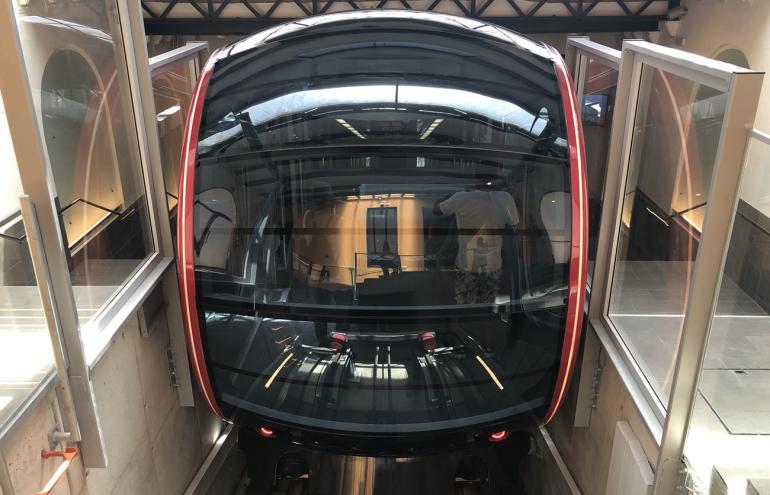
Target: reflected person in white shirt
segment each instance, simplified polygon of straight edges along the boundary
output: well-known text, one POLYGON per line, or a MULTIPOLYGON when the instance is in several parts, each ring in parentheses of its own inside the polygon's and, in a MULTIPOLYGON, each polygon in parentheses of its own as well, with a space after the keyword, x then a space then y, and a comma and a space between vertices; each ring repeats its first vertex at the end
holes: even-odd
POLYGON ((458 192, 443 201, 437 201, 434 205, 433 212, 437 215, 455 214, 458 228, 458 252, 455 264, 459 271, 455 281, 456 304, 468 304, 492 302, 499 289, 503 262, 502 258, 503 238, 507 226, 515 226, 520 221, 514 198, 506 191, 496 190, 492 181, 486 179, 479 182, 469 190, 458 192))

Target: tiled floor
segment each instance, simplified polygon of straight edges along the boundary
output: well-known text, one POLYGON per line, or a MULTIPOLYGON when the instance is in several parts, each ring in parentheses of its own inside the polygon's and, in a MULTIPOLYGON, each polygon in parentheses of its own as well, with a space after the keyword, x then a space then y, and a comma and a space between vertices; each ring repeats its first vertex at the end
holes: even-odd
POLYGON ((703 369, 699 385, 699 391, 702 397, 721 421, 727 432, 733 435, 743 434, 748 435, 770 435, 770 370, 747 370, 703 369))
MULTIPOLYGON (((731 488, 729 493, 745 493, 746 478, 770 478, 770 316, 729 278, 724 278, 721 288, 704 363, 695 410, 687 445, 687 456, 707 486, 712 479, 731 488)), ((683 319, 684 295, 690 264, 683 262, 624 262, 617 270, 610 305, 611 318, 662 402, 667 404, 683 319)))

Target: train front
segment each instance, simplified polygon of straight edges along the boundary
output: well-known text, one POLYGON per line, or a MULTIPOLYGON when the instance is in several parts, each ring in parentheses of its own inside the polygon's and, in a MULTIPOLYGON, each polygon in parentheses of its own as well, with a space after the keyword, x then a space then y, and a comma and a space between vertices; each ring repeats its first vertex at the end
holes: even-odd
POLYGON ((375 15, 341 14, 285 25, 227 47, 213 57, 201 78, 187 129, 178 226, 181 294, 193 366, 208 404, 224 418, 258 430, 261 435, 346 452, 397 455, 504 439, 507 430, 552 419, 564 395, 576 352, 585 283, 585 201, 580 130, 568 79, 557 51, 502 29, 448 16, 386 12, 375 15))

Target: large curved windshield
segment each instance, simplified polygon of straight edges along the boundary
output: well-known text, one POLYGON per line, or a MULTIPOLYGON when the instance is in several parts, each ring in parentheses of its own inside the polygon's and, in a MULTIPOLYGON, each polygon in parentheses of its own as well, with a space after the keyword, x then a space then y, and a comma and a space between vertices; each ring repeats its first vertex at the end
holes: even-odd
POLYGON ((407 423, 418 429, 484 422, 545 405, 558 365, 571 243, 569 172, 560 98, 552 63, 495 41, 420 37, 422 43, 388 42, 384 33, 358 34, 359 38, 378 38, 378 43, 341 44, 330 37, 271 45, 269 67, 256 49, 218 63, 206 94, 195 175, 194 224, 197 298, 203 310, 204 334, 219 401, 234 408, 284 420, 332 428, 371 428, 375 422, 385 431, 407 423), (489 51, 487 59, 468 56, 481 47, 489 51))

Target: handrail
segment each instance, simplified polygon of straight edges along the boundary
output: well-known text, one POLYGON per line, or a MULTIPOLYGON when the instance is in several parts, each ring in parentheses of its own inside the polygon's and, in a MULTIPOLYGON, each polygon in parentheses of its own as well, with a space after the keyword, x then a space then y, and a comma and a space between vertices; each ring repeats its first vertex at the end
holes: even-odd
POLYGON ((0 233, 0 238, 20 242, 22 242, 26 240, 26 234, 22 234, 22 235, 18 237, 11 235, 3 233, 0 233))
POLYGON ((70 364, 65 353, 65 345, 61 330, 60 319, 52 298, 52 281, 48 263, 42 245, 42 235, 33 203, 29 197, 25 195, 20 197, 20 204, 23 222, 29 239, 28 245, 30 257, 34 271, 43 311, 52 345, 54 360, 57 372, 56 376, 60 398, 70 435, 70 440, 77 442, 82 438, 74 403, 68 372, 70 364))
POLYGON ((183 46, 160 54, 149 59, 150 75, 154 76, 166 71, 170 67, 181 61, 188 59, 208 50, 208 42, 190 42, 183 46))
POLYGON ((766 144, 770 145, 770 134, 768 134, 755 128, 753 128, 750 132, 751 137, 753 137, 766 144))
POLYGON ((34 495, 49 495, 56 485, 61 479, 64 474, 70 467, 74 459, 79 454, 76 448, 71 447, 66 449, 63 451, 51 451, 43 450, 40 455, 44 459, 55 457, 62 457, 64 460, 54 473, 43 489, 34 495))
POLYGON ((59 212, 61 214, 72 207, 76 204, 81 202, 85 204, 106 212, 115 215, 119 218, 123 218, 126 212, 121 212, 116 209, 111 209, 80 197, 79 197, 60 209, 59 212))

